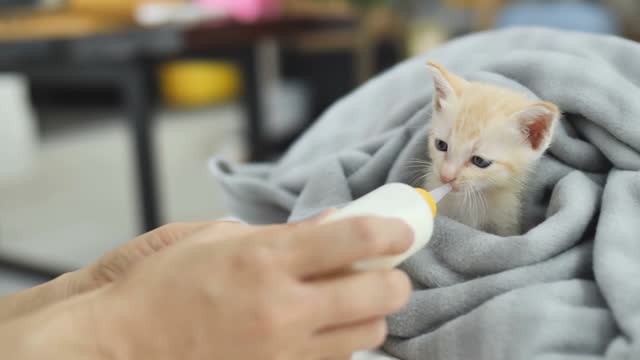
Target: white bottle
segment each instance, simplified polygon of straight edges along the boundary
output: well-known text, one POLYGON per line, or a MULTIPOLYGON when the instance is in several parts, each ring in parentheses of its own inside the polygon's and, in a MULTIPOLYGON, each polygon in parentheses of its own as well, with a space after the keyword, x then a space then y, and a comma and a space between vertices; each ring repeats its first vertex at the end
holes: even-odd
POLYGON ((452 189, 448 184, 430 192, 401 183, 392 183, 383 186, 364 196, 350 203, 346 206, 327 217, 323 222, 331 222, 352 217, 365 216, 375 216, 397 218, 404 220, 414 231, 414 241, 411 247, 404 254, 393 256, 389 256, 357 263, 352 266, 355 270, 392 269, 427 245, 433 233, 434 218, 437 212, 437 203, 452 189))

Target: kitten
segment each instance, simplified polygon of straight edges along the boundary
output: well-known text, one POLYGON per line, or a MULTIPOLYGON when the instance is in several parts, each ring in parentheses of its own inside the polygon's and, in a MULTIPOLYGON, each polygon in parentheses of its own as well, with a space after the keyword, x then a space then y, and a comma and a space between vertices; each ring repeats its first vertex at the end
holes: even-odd
POLYGON ((433 117, 428 139, 430 166, 426 175, 425 188, 432 189, 446 183, 452 184, 453 192, 439 203, 439 213, 474 228, 503 236, 509 236, 521 233, 521 206, 530 170, 550 145, 555 125, 562 114, 557 106, 548 102, 530 100, 525 96, 511 90, 487 84, 468 81, 450 72, 441 65, 430 62, 429 67, 434 79, 433 117))

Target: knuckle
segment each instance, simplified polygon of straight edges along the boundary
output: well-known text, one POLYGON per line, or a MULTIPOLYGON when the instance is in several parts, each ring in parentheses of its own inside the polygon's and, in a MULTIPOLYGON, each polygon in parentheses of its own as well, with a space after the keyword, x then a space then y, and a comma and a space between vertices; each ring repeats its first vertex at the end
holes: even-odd
POLYGON ((367 344, 372 348, 376 348, 382 345, 386 339, 388 332, 387 324, 385 320, 380 320, 375 322, 371 325, 370 338, 370 344, 367 344))
POLYGON ((235 255, 233 261, 233 268, 240 271, 246 271, 252 269, 256 269, 259 273, 263 274, 271 268, 273 267, 274 261, 274 256, 271 250, 263 246, 255 246, 244 249, 244 251, 235 255))
POLYGON ((358 312, 360 306, 357 306, 355 298, 350 297, 345 295, 341 292, 337 292, 330 298, 328 306, 333 309, 334 313, 337 318, 343 318, 351 316, 353 314, 358 312))
POLYGON ((383 284, 385 293, 389 294, 388 298, 389 300, 389 311, 394 311, 404 306, 410 295, 412 286, 408 277, 405 273, 397 270, 396 270, 383 274, 383 284))
POLYGON ((370 221, 361 218, 359 219, 355 219, 352 224, 353 238, 358 241, 361 251, 366 255, 375 255, 381 252, 384 247, 384 239, 381 238, 375 228, 370 221))
POLYGON ((183 226, 185 224, 173 223, 169 223, 171 224, 166 224, 159 227, 158 230, 162 232, 170 233, 175 232, 183 226))
MULTIPOLYGON (((183 225, 179 224, 171 223, 173 224, 167 224, 162 226, 156 230, 154 238, 158 240, 159 244, 154 245, 161 247, 168 246, 175 242, 177 237, 181 232, 183 225)), ((158 250, 157 248, 153 250, 158 250)))
POLYGON ((380 282, 382 286, 384 291, 388 293, 392 293, 396 291, 398 288, 398 278, 397 274, 393 271, 385 271, 380 274, 381 278, 380 282))
POLYGON ((360 218, 355 218, 351 220, 350 224, 352 233, 353 233, 354 237, 361 238, 368 238, 371 234, 371 221, 365 218, 359 217, 360 218))
POLYGON ((308 304, 315 300, 309 292, 294 288, 275 287, 270 291, 266 292, 258 299, 257 304, 251 311, 253 314, 253 327, 256 334, 263 337, 269 337, 272 342, 276 340, 283 340, 282 336, 289 334, 293 328, 292 324, 299 324, 301 319, 307 316, 309 309, 308 304))
POLYGON ((408 224, 403 222, 398 222, 397 230, 397 234, 396 237, 401 240, 404 240, 409 241, 414 238, 414 232, 408 224))
POLYGON ((321 296, 309 289, 302 288, 293 294, 295 295, 291 297, 292 301, 291 306, 292 310, 307 314, 308 313, 322 308, 325 303, 325 298, 321 296))
POLYGON ((256 335, 263 337, 269 337, 274 336, 278 333, 282 326, 283 320, 282 322, 283 317, 280 311, 266 303, 263 304, 256 307, 253 312, 253 325, 256 335))

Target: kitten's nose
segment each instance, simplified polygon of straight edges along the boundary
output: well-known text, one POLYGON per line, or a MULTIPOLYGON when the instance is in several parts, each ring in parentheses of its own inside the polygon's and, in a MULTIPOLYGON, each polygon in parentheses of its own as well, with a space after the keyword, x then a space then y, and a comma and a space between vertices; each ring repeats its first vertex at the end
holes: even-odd
POLYGON ((453 182, 456 180, 456 176, 451 174, 441 174, 440 177, 441 182, 445 184, 448 184, 453 182))
POLYGON ((450 165, 449 164, 445 164, 441 169, 440 174, 440 179, 442 183, 447 184, 451 183, 455 181, 457 176, 455 169, 450 165))

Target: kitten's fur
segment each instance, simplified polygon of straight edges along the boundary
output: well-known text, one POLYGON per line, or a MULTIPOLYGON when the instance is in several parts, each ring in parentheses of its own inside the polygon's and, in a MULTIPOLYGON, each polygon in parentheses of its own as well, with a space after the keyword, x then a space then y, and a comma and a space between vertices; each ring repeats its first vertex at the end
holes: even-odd
POLYGON ((469 82, 450 72, 441 65, 429 62, 429 68, 433 76, 435 85, 432 124, 428 139, 429 152, 431 160, 425 184, 426 189, 432 189, 449 181, 454 187, 454 192, 439 203, 439 213, 477 229, 503 236, 515 235, 521 233, 521 198, 526 187, 529 171, 549 147, 555 126, 561 114, 557 106, 549 102, 533 101, 514 91, 482 83, 469 82), (487 168, 481 168, 473 163, 485 164, 482 159, 493 162, 487 168), (442 140, 438 144, 441 148, 437 148, 436 140, 442 140))

